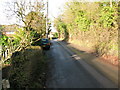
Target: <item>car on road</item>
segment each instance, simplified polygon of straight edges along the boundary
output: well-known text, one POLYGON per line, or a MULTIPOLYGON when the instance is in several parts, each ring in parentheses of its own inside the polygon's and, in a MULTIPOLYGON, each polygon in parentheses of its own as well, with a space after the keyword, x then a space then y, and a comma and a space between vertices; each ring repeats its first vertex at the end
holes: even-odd
POLYGON ((54 41, 58 41, 58 37, 52 37, 53 42, 54 41))
POLYGON ((44 49, 45 49, 49 50, 50 48, 51 43, 49 39, 47 38, 42 38, 40 41, 40 46, 44 49))

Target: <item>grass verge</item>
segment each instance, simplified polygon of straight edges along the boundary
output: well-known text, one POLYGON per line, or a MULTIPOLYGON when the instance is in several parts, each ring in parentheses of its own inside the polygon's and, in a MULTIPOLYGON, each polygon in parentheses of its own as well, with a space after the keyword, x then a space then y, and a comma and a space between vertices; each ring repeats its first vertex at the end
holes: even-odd
POLYGON ((25 50, 20 52, 18 52, 14 54, 13 55, 10 60, 11 63, 9 67, 4 67, 3 70, 3 78, 5 78, 9 80, 10 82, 10 87, 13 88, 44 88, 45 86, 46 79, 47 65, 47 61, 45 57, 42 53, 42 49, 38 46, 31 46, 33 47, 29 47, 25 50), (8 69, 5 69, 6 68, 8 69), (5 71, 6 70, 8 71, 5 71))

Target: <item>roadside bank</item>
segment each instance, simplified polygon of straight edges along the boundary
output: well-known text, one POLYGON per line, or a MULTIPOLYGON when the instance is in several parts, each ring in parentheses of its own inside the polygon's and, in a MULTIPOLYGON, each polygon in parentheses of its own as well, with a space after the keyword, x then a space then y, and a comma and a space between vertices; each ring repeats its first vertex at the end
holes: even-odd
POLYGON ((2 74, 3 79, 8 79, 10 83, 10 88, 43 88, 45 87, 46 77, 47 67, 47 63, 46 59, 42 53, 42 49, 38 46, 33 46, 31 47, 30 47, 23 51, 17 53, 12 56, 10 60, 11 60, 11 65, 10 63, 9 67, 7 66, 2 69, 3 75, 2 74))

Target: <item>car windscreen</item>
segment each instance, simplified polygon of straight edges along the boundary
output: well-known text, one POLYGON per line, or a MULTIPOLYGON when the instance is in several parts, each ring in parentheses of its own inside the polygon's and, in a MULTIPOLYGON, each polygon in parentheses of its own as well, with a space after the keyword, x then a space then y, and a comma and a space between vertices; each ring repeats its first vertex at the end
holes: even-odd
POLYGON ((49 43, 49 40, 47 39, 42 39, 42 43, 49 43))

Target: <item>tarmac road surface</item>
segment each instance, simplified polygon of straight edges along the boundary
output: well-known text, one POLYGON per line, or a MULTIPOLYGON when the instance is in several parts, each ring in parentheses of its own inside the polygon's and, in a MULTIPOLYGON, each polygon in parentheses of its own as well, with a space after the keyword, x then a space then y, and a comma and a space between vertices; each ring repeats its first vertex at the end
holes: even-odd
POLYGON ((101 74, 95 69, 86 63, 78 56, 73 52, 71 51, 66 47, 65 47, 58 42, 60 41, 52 41, 52 45, 50 50, 46 51, 45 52, 45 53, 50 61, 49 66, 50 71, 48 77, 47 84, 46 82, 47 88, 117 88, 117 85, 116 85, 110 80, 106 77, 101 74))

